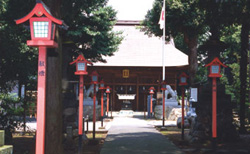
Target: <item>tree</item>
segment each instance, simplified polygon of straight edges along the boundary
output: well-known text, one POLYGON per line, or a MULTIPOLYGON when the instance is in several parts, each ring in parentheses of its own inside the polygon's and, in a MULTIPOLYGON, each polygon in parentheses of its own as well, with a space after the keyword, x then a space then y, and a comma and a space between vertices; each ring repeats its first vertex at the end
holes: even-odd
POLYGON ((35 77, 37 65, 37 51, 33 48, 28 48, 25 42, 28 38, 28 34, 26 29, 22 27, 17 26, 14 21, 14 20, 28 12, 25 11, 32 8, 25 6, 23 6, 23 2, 19 1, 9 0, 7 1, 1 1, 0 18, 0 48, 1 52, 0 59, 0 91, 5 93, 12 90, 13 85, 14 87, 17 81, 20 84, 26 84, 30 82, 31 76, 35 77))
POLYGON ((240 88, 240 131, 241 133, 245 133, 246 132, 245 123, 246 97, 246 92, 247 84, 246 86, 247 80, 247 70, 248 60, 249 42, 249 35, 250 27, 249 29, 250 23, 249 17, 250 13, 250 2, 245 0, 243 1, 242 2, 242 13, 240 21, 242 25, 241 34, 241 46, 240 57, 241 55, 240 64, 240 79, 241 83, 240 88))
MULTIPOLYGON (((175 37, 179 34, 183 34, 183 39, 187 46, 188 51, 184 51, 189 55, 189 72, 190 82, 193 86, 198 65, 197 60, 197 51, 198 41, 199 35, 203 34, 207 31, 206 26, 204 23, 205 17, 204 19, 205 12, 198 7, 199 4, 197 0, 188 0, 190 1, 182 0, 171 0, 166 3, 166 33, 168 37, 171 35, 175 37)), ((142 24, 144 26, 143 30, 144 30, 146 34, 151 35, 162 36, 162 33, 159 27, 158 23, 160 12, 162 5, 162 0, 155 0, 152 10, 148 11, 148 12, 142 24)))
POLYGON ((69 26, 69 28, 67 32, 63 34, 63 40, 65 44, 72 43, 71 50, 74 52, 79 53, 83 53, 86 58, 91 58, 92 61, 106 61, 102 57, 102 55, 112 56, 114 52, 118 49, 118 45, 121 43, 121 38, 118 34, 120 34, 112 31, 114 25, 116 21, 116 12, 110 7, 106 6, 108 0, 77 0, 72 3, 71 1, 63 1, 63 10, 69 10, 69 12, 63 12, 62 17, 69 26))

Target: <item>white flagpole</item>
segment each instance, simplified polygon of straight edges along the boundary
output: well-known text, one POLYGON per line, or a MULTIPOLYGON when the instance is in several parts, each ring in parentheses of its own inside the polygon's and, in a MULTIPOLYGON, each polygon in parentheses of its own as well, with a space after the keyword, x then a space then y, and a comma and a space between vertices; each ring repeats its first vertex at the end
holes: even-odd
POLYGON ((163 67, 162 65, 163 69, 162 80, 165 81, 165 50, 164 52, 165 48, 165 16, 166 18, 165 13, 165 0, 163 0, 163 6, 164 10, 163 8, 164 12, 164 22, 163 26, 164 24, 163 29, 162 44, 162 63, 163 67))
MULTIPOLYGON (((163 24, 163 29, 162 44, 162 59, 163 75, 162 80, 165 81, 165 17, 166 19, 165 13, 166 15, 165 10, 165 0, 163 0, 163 6, 164 16, 163 14, 164 19, 163 24)), ((162 99, 162 107, 163 111, 162 116, 163 114, 162 119, 162 123, 163 121, 162 126, 163 127, 165 127, 165 99, 166 95, 164 98, 164 94, 163 93, 165 92, 163 89, 162 94, 162 95, 164 99, 162 99)))

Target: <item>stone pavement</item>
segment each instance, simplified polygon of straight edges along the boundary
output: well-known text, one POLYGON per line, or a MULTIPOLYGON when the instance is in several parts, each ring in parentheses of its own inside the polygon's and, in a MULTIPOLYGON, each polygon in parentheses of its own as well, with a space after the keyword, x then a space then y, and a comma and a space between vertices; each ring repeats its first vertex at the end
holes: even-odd
POLYGON ((148 154, 182 154, 182 151, 178 148, 171 142, 153 127, 153 125, 148 123, 147 121, 143 119, 138 116, 134 117, 122 117, 116 116, 113 120, 112 124, 110 128, 104 144, 101 150, 100 154, 148 154))

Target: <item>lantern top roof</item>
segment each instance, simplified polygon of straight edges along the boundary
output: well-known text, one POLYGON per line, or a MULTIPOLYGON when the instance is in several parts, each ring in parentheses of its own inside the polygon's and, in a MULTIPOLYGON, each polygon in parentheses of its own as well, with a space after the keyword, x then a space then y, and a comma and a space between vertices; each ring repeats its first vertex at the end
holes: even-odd
POLYGON ((91 64, 92 66, 92 63, 86 60, 83 55, 80 55, 77 57, 78 58, 69 64, 71 65, 80 61, 86 62, 87 64, 91 64))
POLYGON ((111 90, 110 86, 108 86, 105 88, 111 90))
POLYGON ((155 88, 154 87, 150 87, 149 90, 151 90, 155 91, 155 88))
POLYGON ((164 79, 161 83, 161 85, 166 85, 167 83, 164 79))
POLYGON ((100 84, 105 84, 104 80, 102 79, 100 82, 100 84))
POLYGON ((213 65, 219 65, 225 67, 229 67, 225 65, 218 59, 220 58, 216 57, 210 62, 210 63, 205 65, 205 67, 207 67, 213 65))
POLYGON ((182 72, 179 77, 179 78, 184 77, 188 78, 189 76, 184 72, 182 72))
POLYGON ((51 13, 49 9, 41 0, 40 0, 35 1, 37 2, 35 6, 31 12, 24 17, 15 21, 17 23, 15 24, 20 24, 25 22, 35 15, 39 17, 45 16, 55 23, 59 25, 63 25, 67 27, 68 27, 63 21, 63 20, 58 19, 54 17, 51 13))
POLYGON ((89 75, 92 76, 99 76, 99 75, 96 70, 94 71, 89 75))

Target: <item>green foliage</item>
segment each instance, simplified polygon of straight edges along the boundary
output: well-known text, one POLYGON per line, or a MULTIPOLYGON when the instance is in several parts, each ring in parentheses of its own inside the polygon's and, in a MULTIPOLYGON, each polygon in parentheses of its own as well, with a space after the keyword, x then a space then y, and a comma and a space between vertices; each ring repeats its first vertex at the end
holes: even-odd
POLYGON ((24 15, 29 8, 21 1, 13 0, 8 0, 1 2, 5 5, 2 6, 4 11, 0 11, 0 41, 0 52, 1 50, 0 59, 0 91, 6 93, 12 89, 16 81, 22 84, 28 83, 30 78, 36 74, 37 64, 37 51, 35 48, 31 48, 27 47, 26 42, 29 38, 28 32, 25 28, 21 26, 17 26, 14 21, 16 19, 20 17, 20 13, 24 15))
POLYGON ((70 1, 63 1, 63 10, 68 10, 62 12, 62 17, 69 26, 68 31, 63 35, 64 42, 72 42, 71 50, 79 53, 83 53, 86 58, 90 58, 94 61, 105 61, 101 56, 104 55, 110 56, 118 49, 118 45, 121 43, 122 37, 119 36, 120 32, 113 32, 112 30, 114 25, 116 21, 116 12, 110 7, 106 6, 107 0, 75 0, 74 2, 70 1))
POLYGON ((0 129, 3 129, 7 131, 13 132, 15 127, 16 128, 19 124, 20 122, 17 117, 18 116, 22 113, 23 109, 23 108, 16 105, 19 103, 19 99, 10 95, 0 95, 0 129))
MULTIPOLYGON (((190 1, 182 0, 171 0, 166 2, 166 34, 175 36, 179 33, 185 34, 189 37, 195 37, 199 34, 203 34, 206 30, 206 25, 204 25, 205 15, 205 11, 199 8, 198 6, 199 4, 197 0, 188 0, 190 1)), ((145 26, 145 30, 146 34, 153 34, 157 36, 161 36, 162 34, 162 30, 160 30, 158 23, 161 9, 162 7, 162 0, 155 0, 152 10, 148 11, 148 12, 142 24, 145 26)))

